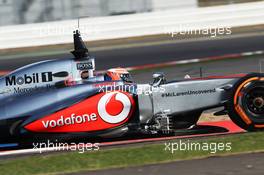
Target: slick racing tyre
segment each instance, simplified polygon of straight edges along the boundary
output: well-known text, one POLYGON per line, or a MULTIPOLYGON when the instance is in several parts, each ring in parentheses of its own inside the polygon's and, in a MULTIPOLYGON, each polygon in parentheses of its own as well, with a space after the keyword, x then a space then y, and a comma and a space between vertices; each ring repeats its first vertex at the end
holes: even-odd
POLYGON ((250 74, 242 78, 234 85, 229 103, 228 104, 228 109, 229 115, 232 121, 242 128, 249 131, 264 130, 264 75, 255 73, 254 74, 250 74))

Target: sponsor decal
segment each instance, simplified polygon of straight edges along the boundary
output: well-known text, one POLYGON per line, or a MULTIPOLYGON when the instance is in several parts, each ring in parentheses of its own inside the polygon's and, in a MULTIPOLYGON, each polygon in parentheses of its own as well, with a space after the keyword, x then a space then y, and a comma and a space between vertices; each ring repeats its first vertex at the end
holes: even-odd
POLYGON ((135 102, 131 94, 127 92, 115 91, 116 92, 105 93, 101 93, 91 97, 81 102, 62 110, 48 116, 43 117, 25 126, 25 130, 26 129, 33 132, 82 132, 97 131, 104 130, 117 127, 127 122, 132 115, 134 110, 135 102))
POLYGON ((93 69, 93 63, 91 62, 86 62, 84 63, 77 63, 77 70, 86 70, 93 69))
POLYGON ((6 86, 12 86, 21 85, 32 84, 49 82, 53 81, 53 76, 52 72, 43 72, 41 73, 34 73, 30 75, 26 74, 25 74, 22 76, 12 75, 14 76, 8 76, 5 78, 6 82, 6 86))
POLYGON ((14 94, 30 93, 35 92, 41 92, 42 90, 45 91, 45 90, 55 88, 49 84, 45 85, 47 86, 37 86, 37 85, 33 87, 25 88, 18 87, 14 87, 14 91, 13 89, 14 94))
POLYGON ((52 120, 42 121, 44 128, 52 128, 60 126, 69 125, 80 124, 82 123, 96 121, 97 119, 97 117, 95 113, 90 114, 92 115, 85 114, 81 116, 82 115, 77 116, 74 114, 73 114, 69 117, 64 118, 64 116, 62 116, 57 120, 52 120))
POLYGON ((129 113, 131 108, 131 104, 130 100, 127 95, 126 95, 122 93, 110 92, 112 93, 107 93, 99 100, 98 105, 98 112, 101 117, 105 122, 114 124, 119 123, 125 120, 127 117, 129 113))
POLYGON ((214 89, 198 90, 193 91, 189 90, 191 91, 179 92, 174 92, 162 93, 161 96, 164 97, 171 97, 182 96, 193 95, 197 95, 206 94, 215 93, 216 91, 215 87, 214 89))

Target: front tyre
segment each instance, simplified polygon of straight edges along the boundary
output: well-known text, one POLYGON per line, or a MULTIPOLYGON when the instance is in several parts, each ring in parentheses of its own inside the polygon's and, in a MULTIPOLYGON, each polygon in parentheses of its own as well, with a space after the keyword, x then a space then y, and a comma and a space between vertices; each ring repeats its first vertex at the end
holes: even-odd
POLYGON ((250 74, 240 79, 234 86, 232 91, 231 98, 228 104, 228 107, 229 115, 232 121, 242 128, 249 131, 264 130, 264 76, 263 74, 253 73, 255 74, 250 74))

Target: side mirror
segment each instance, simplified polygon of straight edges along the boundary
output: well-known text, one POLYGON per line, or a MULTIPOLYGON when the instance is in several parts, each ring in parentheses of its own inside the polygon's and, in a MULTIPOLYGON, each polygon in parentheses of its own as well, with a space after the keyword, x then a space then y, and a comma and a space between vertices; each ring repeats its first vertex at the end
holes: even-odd
POLYGON ((152 85, 157 87, 158 86, 162 84, 166 83, 166 81, 165 77, 163 73, 155 73, 151 76, 153 77, 153 81, 152 85))

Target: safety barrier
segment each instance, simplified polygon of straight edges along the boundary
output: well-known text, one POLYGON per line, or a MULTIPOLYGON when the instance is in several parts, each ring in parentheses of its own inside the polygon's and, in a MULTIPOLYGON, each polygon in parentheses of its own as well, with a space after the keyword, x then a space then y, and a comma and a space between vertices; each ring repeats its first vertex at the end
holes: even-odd
MULTIPOLYGON (((227 27, 235 27, 253 25, 264 24, 264 2, 254 2, 256 3, 233 4, 233 5, 199 8, 193 8, 155 12, 127 15, 105 17, 87 18, 80 19, 80 27, 84 40, 94 41, 101 40, 123 38, 143 36, 150 35, 163 34, 170 31, 177 32, 189 30, 198 30, 206 28, 227 27)), ((63 44, 72 42, 72 32, 77 26, 77 20, 66 20, 64 21, 60 21, 34 24, 30 24, 0 27, 0 49, 30 47, 48 45, 63 44)))

